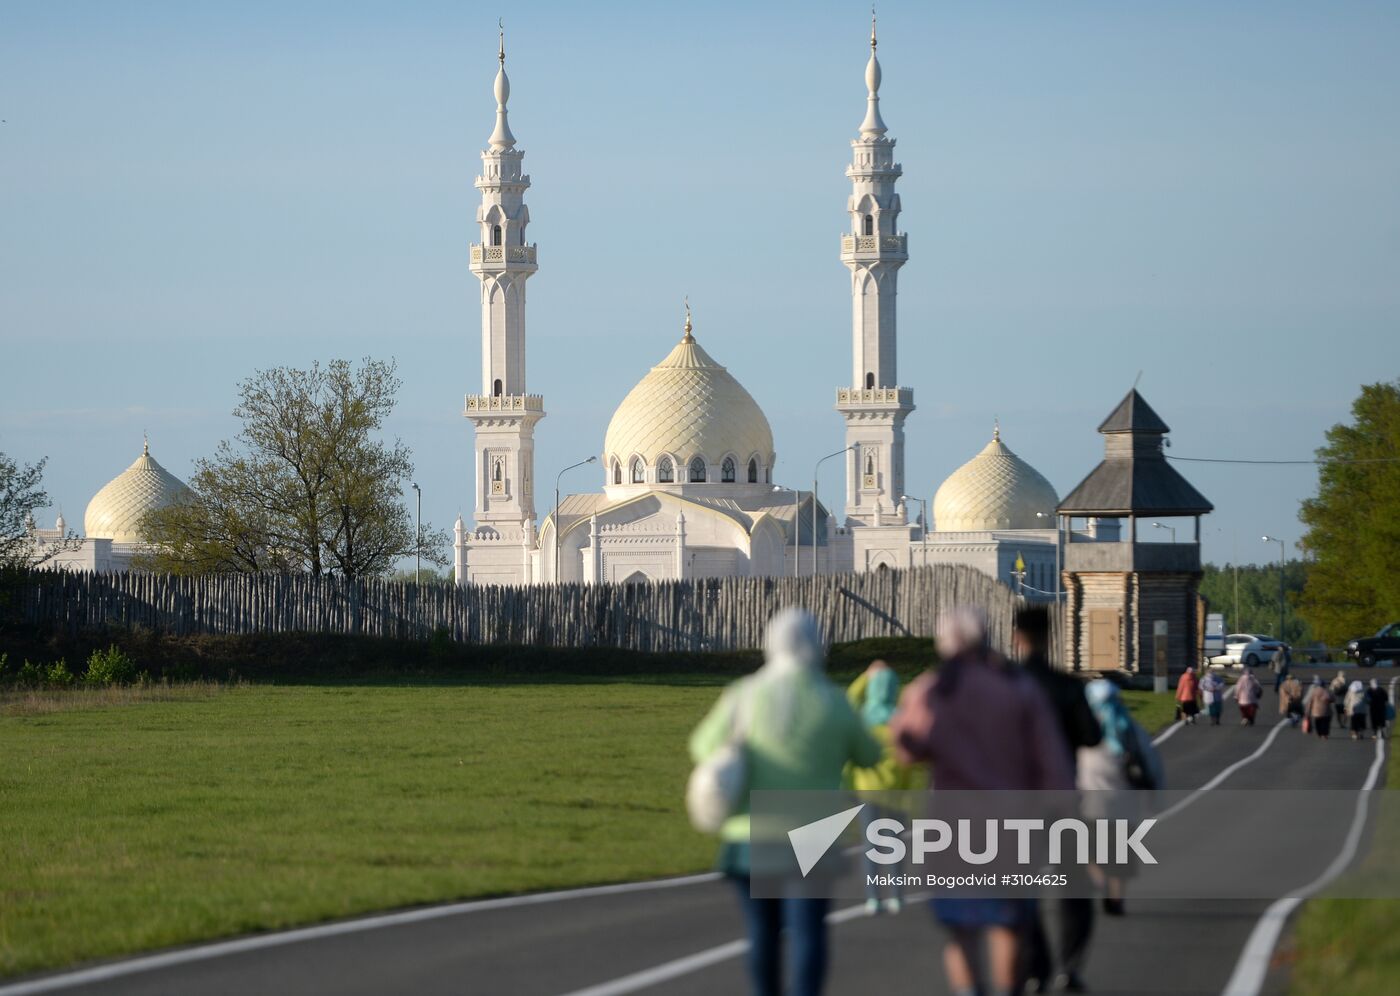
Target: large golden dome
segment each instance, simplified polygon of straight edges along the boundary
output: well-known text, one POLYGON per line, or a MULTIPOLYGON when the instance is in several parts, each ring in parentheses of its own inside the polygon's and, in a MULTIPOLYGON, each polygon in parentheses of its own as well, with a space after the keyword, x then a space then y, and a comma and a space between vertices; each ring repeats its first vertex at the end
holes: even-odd
POLYGON ((975 456, 946 479, 936 492, 933 508, 934 525, 937 531, 985 531, 992 530, 1053 528, 1058 498, 1053 487, 1038 471, 1011 451, 1001 440, 999 426, 994 432, 992 441, 975 456))
POLYGON ((188 490, 185 484, 167 471, 151 456, 148 444, 143 447, 143 453, 132 465, 98 491, 87 506, 84 521, 85 535, 94 538, 108 538, 118 543, 141 543, 140 523, 147 512, 171 504, 188 490))
POLYGON ((712 359, 694 339, 688 318, 683 340, 632 389, 615 412, 607 430, 604 447, 605 463, 628 467, 632 458, 639 456, 648 467, 654 467, 660 458, 667 455, 684 467, 698 455, 710 466, 719 466, 728 455, 742 468, 753 457, 760 467, 770 467, 774 457, 772 432, 766 417, 754 399, 725 368, 712 359))

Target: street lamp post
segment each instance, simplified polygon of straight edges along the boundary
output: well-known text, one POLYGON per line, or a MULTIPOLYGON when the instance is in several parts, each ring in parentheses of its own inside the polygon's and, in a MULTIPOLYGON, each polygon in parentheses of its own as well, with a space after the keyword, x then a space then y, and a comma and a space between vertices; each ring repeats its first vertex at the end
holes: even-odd
POLYGON ((812 567, 813 576, 817 575, 817 553, 818 539, 817 535, 818 513, 818 475, 820 467, 825 461, 855 450, 857 446, 853 444, 841 450, 828 454, 817 461, 814 471, 812 497, 813 501, 812 527, 812 544, 813 548, 812 567))
POLYGON ((556 477, 554 518, 555 548, 554 580, 557 585, 560 581, 560 484, 563 475, 569 471, 588 464, 596 463, 598 457, 590 456, 589 458, 569 466, 560 471, 556 477))
POLYGON ((921 517, 922 525, 921 548, 922 566, 927 566, 928 539, 929 523, 927 505, 927 500, 923 498, 917 498, 907 495, 900 495, 900 501, 918 501, 921 505, 921 517))
POLYGON ((1151 525, 1155 528, 1169 530, 1171 535, 1171 541, 1174 545, 1176 541, 1175 539, 1176 528, 1173 526, 1154 521, 1151 525))
POLYGON ((1278 543, 1280 548, 1279 575, 1279 631, 1278 640, 1285 641, 1284 633, 1285 619, 1285 546, 1283 540, 1266 535, 1261 538, 1265 542, 1273 542, 1278 543))
POLYGON ((421 583, 421 488, 414 482, 411 486, 415 492, 416 498, 415 537, 415 584, 421 583))

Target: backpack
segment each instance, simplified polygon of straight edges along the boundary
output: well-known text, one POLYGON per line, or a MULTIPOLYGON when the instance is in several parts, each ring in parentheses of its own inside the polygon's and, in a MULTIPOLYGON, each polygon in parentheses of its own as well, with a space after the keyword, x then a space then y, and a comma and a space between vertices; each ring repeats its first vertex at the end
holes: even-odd
POLYGON ((1130 787, 1134 789, 1153 790, 1163 787, 1163 777, 1160 757, 1154 746, 1141 735, 1140 727, 1131 720, 1120 738, 1124 751, 1122 759, 1123 773, 1130 787))
POLYGON ((752 690, 747 680, 736 689, 734 710, 731 714, 729 736, 725 743, 696 765, 688 779, 686 791, 686 809, 693 827, 703 833, 716 834, 728 818, 738 812, 744 801, 748 784, 748 769, 746 743, 750 718, 752 690))

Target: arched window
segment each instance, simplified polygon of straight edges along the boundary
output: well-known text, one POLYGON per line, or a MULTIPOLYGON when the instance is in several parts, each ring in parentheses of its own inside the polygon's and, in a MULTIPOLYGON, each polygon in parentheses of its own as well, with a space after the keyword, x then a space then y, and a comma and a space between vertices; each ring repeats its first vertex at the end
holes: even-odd
POLYGON ((873 216, 869 214, 864 216, 863 227, 863 234, 866 236, 872 236, 874 233, 874 225, 873 216))
POLYGON ((618 485, 622 484, 622 469, 620 463, 614 459, 612 463, 612 474, 613 484, 618 485))
POLYGON ((706 481, 706 465, 704 459, 697 455, 689 464, 688 475, 689 482, 694 483, 702 483, 706 481))
POLYGON ((645 479, 644 462, 639 458, 634 458, 631 464, 631 483, 638 484, 644 483, 645 479))
POLYGON ((493 481, 500 482, 502 479, 502 462, 498 459, 494 462, 493 477, 493 481))
POLYGON ((492 246, 502 246, 502 227, 499 225, 494 225, 492 231, 492 246))
POLYGON ((657 477, 658 483, 674 483, 674 471, 672 462, 669 457, 664 457, 658 462, 657 477))
POLYGON ((722 462, 721 475, 721 479, 722 483, 734 483, 736 480, 736 465, 733 458, 726 456, 722 462))
POLYGON ((873 461, 873 456, 867 455, 865 471, 866 475, 873 475, 875 472, 873 461))
POLYGON ((874 389, 875 385, 875 378, 873 372, 867 372, 865 380, 865 385, 866 389, 874 389))
POLYGON ((756 459, 751 459, 748 464, 747 479, 749 483, 758 483, 758 465, 756 459))
POLYGON ((501 379, 495 379, 493 385, 493 396, 500 397, 503 393, 503 383, 501 379))

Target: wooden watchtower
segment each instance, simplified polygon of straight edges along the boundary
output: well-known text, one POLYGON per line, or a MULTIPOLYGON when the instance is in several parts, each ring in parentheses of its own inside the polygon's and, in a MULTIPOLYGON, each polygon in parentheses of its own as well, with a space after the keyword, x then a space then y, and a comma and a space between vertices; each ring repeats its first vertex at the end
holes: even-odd
POLYGON ((1062 580, 1067 594, 1063 617, 1064 665, 1067 670, 1125 671, 1155 675, 1160 689, 1167 678, 1196 663, 1199 641, 1196 605, 1201 571, 1199 518, 1214 506, 1166 461, 1163 449, 1169 428, 1134 388, 1097 429, 1104 436, 1105 458, 1058 506, 1057 512, 1065 539, 1062 580), (1140 520, 1192 516, 1195 530, 1191 542, 1144 542, 1140 537, 1140 520), (1112 527, 1126 518, 1126 530, 1112 527), (1078 533, 1075 519, 1086 520, 1078 533))

